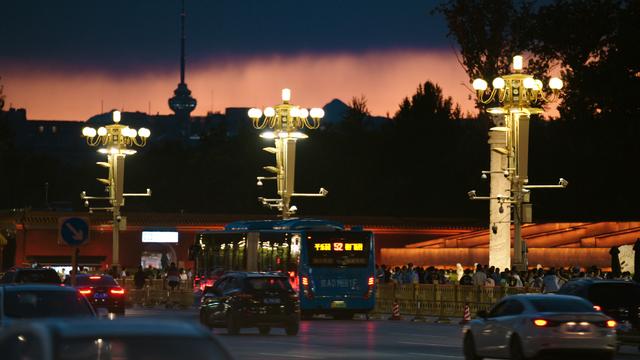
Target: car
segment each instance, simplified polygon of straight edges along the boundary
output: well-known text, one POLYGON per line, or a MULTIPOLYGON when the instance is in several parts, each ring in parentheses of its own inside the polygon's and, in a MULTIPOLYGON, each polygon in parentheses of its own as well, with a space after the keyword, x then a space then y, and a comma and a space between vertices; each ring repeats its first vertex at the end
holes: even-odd
POLYGON ((229 334, 238 334, 241 328, 252 327, 257 327, 261 335, 267 335, 272 327, 284 327, 287 335, 298 335, 300 319, 300 306, 297 293, 293 290, 286 275, 279 273, 257 272, 232 272, 225 274, 218 279, 212 287, 207 287, 201 301, 200 310, 200 322, 209 327, 226 327, 229 334))
POLYGON ((552 358, 566 358, 566 354, 594 357, 598 359, 612 359, 616 349, 616 321, 595 309, 591 303, 579 297, 562 295, 525 294, 505 297, 488 311, 478 311, 478 317, 463 327, 463 351, 466 360, 476 360, 489 357, 496 358, 526 359, 541 356, 553 356, 552 358))
POLYGON ((211 332, 197 324, 177 320, 155 319, 137 319, 120 318, 113 320, 95 320, 76 319, 68 320, 48 319, 43 321, 20 323, 13 326, 0 333, 0 352, 3 360, 35 359, 46 360, 106 359, 135 360, 151 359, 156 360, 190 359, 209 360, 229 360, 233 358, 211 332))
MULTIPOLYGON (((126 300, 125 293, 125 289, 121 287, 113 277, 109 275, 100 275, 76 274, 76 287, 81 294, 83 294, 96 310, 102 308, 106 309, 110 313, 121 315, 125 315, 125 304, 126 300)), ((66 278, 64 284, 71 285, 71 278, 66 278)))
POLYGON ((0 327, 3 328, 19 320, 27 319, 55 317, 81 317, 96 318, 96 313, 92 307, 82 294, 75 289, 59 285, 43 284, 9 284, 0 286, 0 327))
POLYGON ((564 284, 557 293, 560 294, 578 296, 588 300, 604 313, 618 322, 617 334, 619 343, 624 344, 640 346, 640 284, 630 281, 581 278, 570 281, 564 284))
POLYGON ((43 283, 60 284, 61 280, 58 274, 54 269, 48 268, 10 268, 3 276, 0 282, 5 284, 12 283, 43 283))

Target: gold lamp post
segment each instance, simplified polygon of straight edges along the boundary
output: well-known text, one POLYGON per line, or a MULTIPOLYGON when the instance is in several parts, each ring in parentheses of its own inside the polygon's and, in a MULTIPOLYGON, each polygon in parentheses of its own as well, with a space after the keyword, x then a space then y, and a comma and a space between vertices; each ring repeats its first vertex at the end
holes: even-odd
POLYGON ((120 207, 125 205, 125 196, 151 196, 151 190, 147 189, 146 193, 124 193, 124 167, 126 155, 134 155, 137 151, 129 148, 135 146, 144 148, 150 135, 150 130, 145 128, 136 130, 120 123, 121 115, 120 111, 113 111, 113 124, 96 129, 91 127, 84 127, 82 133, 85 137, 88 145, 94 147, 100 147, 98 152, 107 155, 107 162, 96 162, 99 166, 107 168, 109 172, 107 179, 97 178, 97 181, 106 186, 106 191, 110 195, 104 197, 88 196, 84 190, 80 196, 84 203, 89 208, 89 212, 96 210, 112 211, 113 216, 113 246, 112 265, 119 268, 119 228, 126 228, 126 221, 120 216, 120 207), (99 200, 108 201, 111 206, 99 207, 89 207, 89 200, 99 200))
POLYGON ((569 183, 561 177, 557 185, 528 185, 528 156, 529 126, 530 116, 544 112, 543 105, 556 100, 563 85, 562 80, 553 76, 548 83, 548 90, 544 89, 543 81, 523 72, 523 57, 518 55, 513 57, 513 73, 492 79, 492 89, 484 79, 478 78, 473 81, 473 87, 477 93, 478 101, 487 106, 486 111, 496 117, 505 119, 498 129, 506 131, 506 147, 492 149, 507 157, 507 167, 499 170, 510 180, 510 194, 493 197, 484 197, 476 196, 475 191, 469 192, 469 197, 474 200, 496 200, 501 204, 511 204, 515 231, 514 236, 514 257, 511 268, 525 269, 527 265, 526 248, 521 235, 521 223, 526 222, 531 222, 532 218, 530 199, 530 189, 539 188, 565 188, 569 183))
POLYGON ((329 192, 321 187, 318 193, 298 193, 294 192, 295 174, 295 153, 297 140, 309 137, 300 131, 304 129, 316 129, 320 126, 320 122, 324 115, 324 111, 320 108, 313 108, 309 110, 290 103, 291 95, 291 89, 282 89, 282 103, 273 107, 267 107, 263 111, 257 108, 253 108, 248 111, 248 115, 252 120, 254 128, 261 130, 268 129, 260 135, 263 139, 274 139, 275 147, 267 147, 262 149, 276 156, 276 165, 262 167, 273 176, 257 176, 257 186, 262 186, 262 180, 276 180, 279 198, 270 199, 262 197, 257 198, 264 206, 279 210, 283 219, 287 219, 297 211, 297 206, 291 206, 291 198, 295 196, 316 197, 325 197, 329 192))

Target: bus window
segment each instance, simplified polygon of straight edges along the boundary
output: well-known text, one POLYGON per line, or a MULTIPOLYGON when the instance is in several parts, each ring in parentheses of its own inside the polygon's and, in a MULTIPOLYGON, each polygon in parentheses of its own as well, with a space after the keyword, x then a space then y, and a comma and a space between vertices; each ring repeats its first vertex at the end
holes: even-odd
POLYGON ((324 233, 316 232, 308 236, 306 242, 308 262, 311 267, 336 267, 340 266, 347 267, 365 267, 369 265, 370 251, 370 239, 369 235, 360 233, 324 233))
POLYGON ((205 247, 203 253, 202 265, 206 268, 211 269, 238 270, 243 270, 246 266, 245 250, 246 246, 246 238, 245 234, 239 233, 211 233, 201 235, 201 240, 205 247))
POLYGON ((280 232, 261 232, 258 246, 258 271, 276 271, 287 272, 297 270, 299 258, 299 235, 280 232))

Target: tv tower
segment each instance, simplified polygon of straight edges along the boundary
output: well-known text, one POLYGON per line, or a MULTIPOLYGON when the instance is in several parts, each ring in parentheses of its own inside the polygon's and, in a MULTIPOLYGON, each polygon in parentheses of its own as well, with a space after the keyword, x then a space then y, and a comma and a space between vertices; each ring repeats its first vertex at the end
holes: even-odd
POLYGON ((182 0, 181 19, 181 46, 180 69, 180 82, 174 92, 174 96, 168 100, 169 106, 174 112, 179 123, 186 136, 190 135, 190 114, 195 108, 198 102, 191 95, 191 91, 189 90, 185 81, 185 42, 186 38, 185 31, 185 19, 186 15, 185 10, 185 1, 182 0))

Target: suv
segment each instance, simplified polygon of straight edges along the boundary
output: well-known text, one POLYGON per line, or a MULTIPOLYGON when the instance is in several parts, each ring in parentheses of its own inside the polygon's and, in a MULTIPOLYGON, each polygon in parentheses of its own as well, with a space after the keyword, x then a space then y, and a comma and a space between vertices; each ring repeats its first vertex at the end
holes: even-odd
POLYGON ((240 329, 244 327, 257 327, 261 335, 267 335, 272 327, 284 327, 286 335, 297 335, 299 329, 300 313, 299 300, 297 294, 292 288, 287 277, 279 273, 249 272, 233 272, 225 274, 218 279, 212 287, 207 287, 201 301, 200 310, 200 320, 202 324, 211 327, 226 327, 229 334, 238 334, 240 329))
POLYGON ((619 324, 618 329, 618 341, 623 344, 640 345, 640 284, 634 282, 617 280, 581 279, 578 279, 566 282, 556 294, 572 295, 581 297, 586 299, 593 303, 595 308, 616 320, 619 324))
MULTIPOLYGON (((91 303, 96 310, 100 308, 106 308, 109 313, 115 313, 121 315, 125 315, 125 290, 119 285, 115 279, 109 275, 99 275, 77 274, 76 279, 76 287, 81 294, 85 296, 87 300, 91 303)), ((64 284, 71 285, 71 278, 66 278, 64 284)))
POLYGON ((12 268, 6 272, 0 281, 0 283, 41 283, 60 284, 61 280, 58 274, 54 269, 48 268, 12 268))

